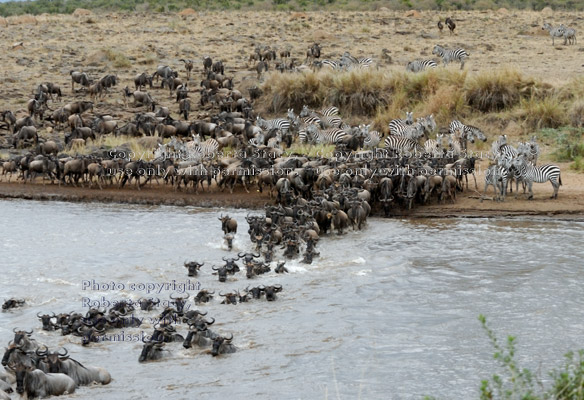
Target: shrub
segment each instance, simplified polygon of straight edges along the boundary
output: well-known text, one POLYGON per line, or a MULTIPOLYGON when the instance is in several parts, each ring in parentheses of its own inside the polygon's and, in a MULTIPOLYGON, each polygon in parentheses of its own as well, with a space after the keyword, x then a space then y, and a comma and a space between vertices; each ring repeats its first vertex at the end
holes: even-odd
POLYGON ((526 127, 531 130, 536 130, 544 128, 557 128, 568 123, 565 109, 563 104, 559 101, 557 97, 546 97, 542 99, 537 99, 534 95, 531 98, 521 101, 519 108, 516 112, 518 118, 523 119, 526 127))

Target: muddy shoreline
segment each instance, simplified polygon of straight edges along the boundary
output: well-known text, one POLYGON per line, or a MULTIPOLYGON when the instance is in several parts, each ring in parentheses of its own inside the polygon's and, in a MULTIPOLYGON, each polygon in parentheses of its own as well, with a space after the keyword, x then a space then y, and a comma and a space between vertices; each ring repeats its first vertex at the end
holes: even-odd
MULTIPOLYGON (((36 183, 30 184, 0 182, 0 199, 17 199, 43 201, 88 202, 128 204, 182 206, 192 206, 206 208, 236 208, 261 209, 267 204, 275 204, 275 199, 270 199, 268 193, 260 193, 253 189, 248 194, 241 188, 235 188, 233 195, 227 191, 222 192, 213 188, 209 191, 196 193, 180 191, 175 192, 167 187, 154 184, 138 190, 133 186, 121 189, 108 187, 101 190, 97 188, 62 186, 36 183)), ((511 196, 506 202, 498 203, 488 200, 481 202, 471 190, 458 195, 456 204, 438 204, 420 205, 411 210, 394 209, 391 218, 412 218, 419 219, 442 218, 466 218, 527 217, 550 218, 562 220, 584 221, 584 202, 567 199, 560 201, 539 199, 529 202, 511 196), (524 206, 519 208, 518 203, 524 206)), ((374 210, 374 216, 383 216, 382 210, 374 210)))

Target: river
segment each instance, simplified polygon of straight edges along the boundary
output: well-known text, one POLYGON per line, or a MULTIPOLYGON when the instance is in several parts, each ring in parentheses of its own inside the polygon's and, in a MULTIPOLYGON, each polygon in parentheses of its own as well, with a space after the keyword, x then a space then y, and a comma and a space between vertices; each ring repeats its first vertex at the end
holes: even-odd
MULTIPOLYGON (((129 399, 251 398, 273 399, 420 399, 427 394, 442 399, 477 399, 481 380, 501 371, 492 356, 494 352, 477 318, 482 313, 501 339, 510 334, 517 336, 517 358, 521 365, 540 372, 544 381, 549 379, 545 372, 560 365, 565 352, 579 349, 584 328, 584 275, 582 271, 584 223, 526 219, 436 219, 428 220, 370 219, 365 230, 322 238, 317 247, 321 254, 312 265, 299 264, 299 260, 288 261, 289 274, 279 275, 273 272, 249 281, 242 272, 219 284, 210 267, 230 255, 222 241, 218 214, 227 212, 238 220, 239 228, 232 252, 252 250, 243 210, 215 210, 199 208, 0 200, 0 290, 3 300, 13 296, 25 298, 27 305, 21 309, 0 313, 0 341, 5 344, 12 339, 12 328, 34 329, 33 338, 52 347, 65 346, 73 357, 86 364, 107 367, 113 378, 111 385, 80 388, 72 398, 129 399), (173 288, 157 286, 160 293, 146 293, 147 283, 184 283, 188 280, 197 287, 227 291, 263 284, 281 284, 284 288, 274 303, 258 300, 236 305, 222 305, 218 296, 209 304, 196 307, 216 319, 213 331, 233 336, 238 352, 214 358, 201 349, 184 349, 181 343, 169 343, 164 360, 138 364, 142 343, 134 341, 101 342, 82 349, 79 338, 41 331, 37 312, 86 312, 88 299, 118 300, 152 296, 167 300, 173 288), (206 261, 198 278, 187 278, 184 260, 206 261)), ((146 319, 157 314, 138 311, 135 315, 146 318, 143 327, 126 329, 126 333, 152 332, 152 324, 146 319)), ((186 325, 178 325, 178 333, 186 333, 186 325)))

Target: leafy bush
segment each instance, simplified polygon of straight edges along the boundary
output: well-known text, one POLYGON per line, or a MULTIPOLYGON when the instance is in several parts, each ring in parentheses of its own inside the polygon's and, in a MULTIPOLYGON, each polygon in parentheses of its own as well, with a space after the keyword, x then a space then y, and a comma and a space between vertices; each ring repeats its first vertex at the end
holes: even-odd
POLYGON ((550 399, 573 400, 584 400, 584 350, 578 351, 577 355, 572 352, 565 355, 565 364, 559 369, 551 371, 549 375, 553 380, 551 387, 547 389, 538 377, 526 368, 521 368, 515 358, 515 347, 516 337, 508 336, 505 344, 501 344, 492 330, 488 327, 484 316, 480 314, 479 319, 483 328, 486 332, 495 350, 494 356, 504 371, 504 375, 495 374, 489 379, 481 381, 480 400, 510 400, 514 399, 529 400, 545 400, 550 399))

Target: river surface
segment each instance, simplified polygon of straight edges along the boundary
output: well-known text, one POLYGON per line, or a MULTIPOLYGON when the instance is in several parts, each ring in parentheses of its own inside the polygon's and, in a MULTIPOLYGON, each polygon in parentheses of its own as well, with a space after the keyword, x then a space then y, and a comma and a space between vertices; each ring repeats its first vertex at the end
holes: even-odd
MULTIPOLYGON (((34 329, 33 338, 52 347, 65 346, 73 357, 86 364, 107 367, 113 378, 111 385, 80 388, 71 398, 104 399, 244 399, 420 399, 427 394, 442 399, 477 399, 480 381, 500 371, 493 357, 493 349, 477 318, 482 313, 501 340, 508 335, 517 335, 517 358, 521 365, 540 372, 542 380, 549 380, 546 371, 559 366, 566 351, 581 349, 584 324, 583 223, 527 219, 499 220, 476 219, 412 220, 370 219, 366 230, 322 238, 317 248, 321 254, 311 266, 288 260, 289 275, 270 273, 250 281, 241 273, 220 284, 210 268, 230 254, 222 242, 218 214, 227 212, 240 222, 233 252, 251 250, 244 211, 170 207, 23 201, 0 201, 0 292, 3 300, 12 296, 26 298, 27 305, 20 310, 0 313, 0 340, 4 345, 13 338, 12 328, 34 329), (137 299, 146 296, 167 300, 173 288, 165 287, 158 293, 146 293, 147 284, 188 282, 184 260, 206 261, 198 278, 190 278, 192 285, 224 292, 262 284, 281 284, 284 288, 275 302, 257 301, 235 305, 222 305, 218 296, 209 304, 196 307, 216 319, 213 331, 233 336, 239 352, 214 358, 203 349, 184 349, 181 343, 170 343, 164 360, 138 364, 142 343, 134 341, 104 342, 82 348, 78 337, 42 331, 36 312, 86 312, 87 300, 137 299)), ((137 316, 146 318, 143 327, 124 330, 127 334, 151 333, 154 312, 136 312, 137 316)), ((187 325, 178 325, 178 332, 186 334, 187 325)))

